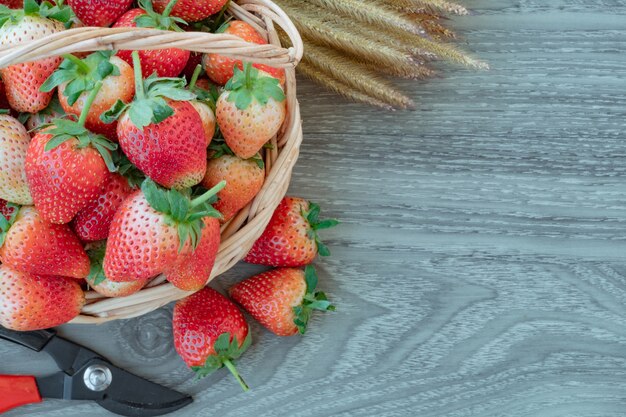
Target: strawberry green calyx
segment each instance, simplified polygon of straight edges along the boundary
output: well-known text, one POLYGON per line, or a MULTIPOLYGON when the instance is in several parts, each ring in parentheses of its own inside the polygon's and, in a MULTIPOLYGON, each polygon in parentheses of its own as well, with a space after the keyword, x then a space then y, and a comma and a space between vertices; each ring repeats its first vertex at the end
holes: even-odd
POLYGON ((185 89, 185 80, 181 78, 159 78, 154 74, 144 80, 141 74, 141 65, 138 52, 134 51, 132 54, 135 79, 135 87, 136 91, 134 100, 128 104, 118 100, 111 108, 101 115, 100 119, 105 123, 111 123, 120 118, 124 112, 128 111, 129 117, 135 126, 142 129, 150 124, 157 124, 166 119, 174 114, 174 110, 168 105, 165 98, 177 101, 189 101, 195 99, 196 95, 185 89))
POLYGON ((114 51, 99 51, 91 54, 82 60, 73 55, 69 54, 63 55, 65 59, 58 68, 46 81, 41 87, 39 91, 46 92, 50 92, 56 87, 64 83, 68 83, 64 91, 64 93, 68 100, 69 105, 73 105, 83 93, 93 90, 98 81, 102 81, 109 76, 120 76, 120 69, 109 61, 114 51))
POLYGON ((186 189, 181 191, 173 189, 169 190, 158 186, 155 182, 148 178, 141 184, 141 189, 150 206, 156 211, 166 215, 166 223, 177 227, 180 244, 179 253, 187 242, 190 241, 193 249, 197 248, 202 235, 202 230, 205 225, 203 221, 205 217, 223 218, 221 214, 210 205, 216 198, 216 194, 226 186, 226 182, 222 181, 214 187, 196 198, 191 199, 191 189, 186 189))
POLYGON ((302 304, 293 308, 295 316, 294 321, 300 334, 304 334, 309 320, 313 310, 328 311, 335 311, 336 307, 329 302, 324 292, 319 291, 315 291, 318 281, 317 273, 312 265, 308 265, 305 269, 306 292, 302 304))
POLYGON ((309 224, 309 230, 307 231, 309 238, 314 239, 316 243, 318 252, 320 256, 330 256, 330 252, 328 248, 321 240, 317 232, 319 230, 331 228, 337 226, 340 222, 335 219, 331 219, 319 220, 320 206, 317 204, 309 202, 309 210, 301 213, 304 218, 306 219, 309 224))
POLYGON ((100 242, 96 242, 89 247, 86 251, 88 256, 90 260, 91 265, 89 274, 86 278, 89 285, 94 286, 98 285, 105 281, 106 279, 103 268, 103 262, 105 254, 106 248, 106 241, 102 241, 100 242))
POLYGON ((230 6, 231 0, 228 0, 221 9, 219 13, 213 17, 210 18, 208 23, 210 28, 212 32, 217 33, 222 33, 226 30, 228 26, 228 22, 232 19, 232 16, 226 16, 226 12, 230 6))
POLYGON ((113 161, 112 152, 117 150, 118 146, 103 136, 92 133, 84 126, 89 110, 102 85, 102 81, 97 81, 94 87, 87 98, 78 121, 63 119, 57 119, 52 123, 52 127, 45 132, 52 135, 51 139, 46 144, 44 150, 47 152, 59 146, 68 140, 75 138, 78 142, 77 148, 80 149, 91 146, 97 150, 103 159, 110 172, 115 172, 117 169, 113 161))
POLYGON ((158 13, 153 9, 152 0, 139 0, 139 5, 146 13, 135 18, 136 27, 153 28, 162 30, 166 30, 182 32, 183 30, 177 25, 180 24, 187 25, 186 21, 178 17, 169 16, 172 10, 178 1, 179 0, 171 0, 166 7, 163 13, 158 13))
POLYGON ((44 1, 40 4, 33 0, 24 0, 24 5, 23 9, 11 9, 4 5, 0 5, 0 28, 8 21, 15 23, 19 22, 24 16, 35 16, 57 20, 67 25, 71 23, 73 16, 71 9, 61 1, 54 5, 48 1, 44 1))
POLYGON ((117 168, 117 172, 121 175, 127 180, 130 187, 134 189, 138 189, 146 178, 145 174, 142 172, 128 159, 126 155, 121 152, 114 154, 115 158, 115 164, 117 168))
POLYGON ((244 391, 248 391, 249 387, 240 375, 232 361, 238 358, 247 350, 251 343, 251 334, 249 331, 241 347, 239 345, 236 336, 231 340, 230 333, 223 333, 218 337, 213 346, 216 354, 208 356, 203 366, 195 366, 191 368, 196 374, 199 379, 207 376, 220 368, 225 367, 229 370, 236 379, 244 391))
POLYGON ((236 65, 234 68, 234 75, 225 86, 225 90, 230 92, 227 101, 235 103, 236 107, 240 110, 246 109, 252 102, 255 98, 262 106, 266 104, 270 98, 280 102, 285 101, 285 95, 281 87, 278 79, 270 76, 260 76, 259 70, 255 68, 249 63, 244 63, 244 71, 240 70, 236 65))
MULTIPOLYGON (((209 154, 211 159, 217 159, 225 155, 235 156, 234 152, 231 149, 225 142, 224 139, 214 138, 208 148, 208 149, 213 152, 209 154)), ((265 165, 261 156, 258 152, 257 154, 246 160, 256 163, 260 169, 265 169, 265 165)))
POLYGON ((8 217, 3 214, 0 214, 0 247, 4 244, 8 231, 15 222, 19 211, 21 206, 17 205, 13 203, 7 203, 4 212, 6 213, 10 211, 8 217))

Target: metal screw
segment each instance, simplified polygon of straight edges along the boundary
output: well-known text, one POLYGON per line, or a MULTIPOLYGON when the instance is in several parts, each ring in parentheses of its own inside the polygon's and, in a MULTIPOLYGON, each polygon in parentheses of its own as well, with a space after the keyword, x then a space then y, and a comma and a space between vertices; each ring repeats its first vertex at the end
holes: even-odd
POLYGON ((110 385, 112 381, 112 374, 109 368, 105 366, 101 365, 93 365, 88 367, 85 371, 84 375, 83 380, 87 388, 93 391, 97 392, 106 390, 110 385))

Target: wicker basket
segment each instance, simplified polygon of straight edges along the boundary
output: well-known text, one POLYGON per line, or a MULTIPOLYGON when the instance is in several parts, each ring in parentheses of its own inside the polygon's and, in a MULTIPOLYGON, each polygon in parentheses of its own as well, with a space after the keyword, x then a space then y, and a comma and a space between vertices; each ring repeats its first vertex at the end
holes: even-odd
MULTIPOLYGON (((272 141, 272 149, 265 151, 266 178, 262 189, 253 201, 222 227, 220 248, 209 281, 232 267, 243 258, 268 223, 274 210, 287 191, 292 171, 298 157, 302 136, 299 107, 296 97, 295 66, 302 57, 303 49, 302 41, 295 27, 283 11, 269 0, 239 0, 237 4, 232 2, 227 13, 252 25, 269 41, 268 45, 249 44, 232 35, 195 32, 167 32, 153 29, 137 28, 96 28, 90 27, 71 29, 37 41, 0 50, 0 69, 11 65, 69 53, 86 52, 100 50, 134 50, 178 48, 205 53, 216 53, 238 59, 285 68, 286 76, 287 118, 280 132, 272 141), (286 48, 281 47, 275 25, 279 26, 289 37, 293 46, 286 48)), ((140 316, 190 294, 173 286, 161 276, 155 279, 145 288, 131 296, 119 298, 106 298, 94 292, 86 293, 87 302, 80 315, 71 323, 97 323, 140 316)))

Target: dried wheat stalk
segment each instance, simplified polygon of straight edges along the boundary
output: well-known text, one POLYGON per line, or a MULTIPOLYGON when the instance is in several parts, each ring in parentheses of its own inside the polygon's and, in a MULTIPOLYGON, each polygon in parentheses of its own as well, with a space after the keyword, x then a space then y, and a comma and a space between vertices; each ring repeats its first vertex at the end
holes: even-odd
POLYGON ((380 106, 398 108, 412 107, 412 101, 386 80, 383 76, 418 79, 432 77, 435 73, 428 65, 428 61, 443 60, 475 68, 486 68, 486 64, 473 58, 449 43, 456 35, 441 23, 445 14, 467 14, 467 8, 447 0, 275 0, 290 16, 305 41, 304 65, 301 72, 332 90, 356 100, 380 106))

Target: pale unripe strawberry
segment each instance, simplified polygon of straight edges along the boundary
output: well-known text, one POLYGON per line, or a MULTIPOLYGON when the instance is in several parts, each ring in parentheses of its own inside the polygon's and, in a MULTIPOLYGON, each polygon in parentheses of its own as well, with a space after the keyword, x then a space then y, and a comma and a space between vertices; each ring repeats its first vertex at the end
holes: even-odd
POLYGON ((246 64, 243 72, 235 68, 235 75, 226 85, 225 90, 219 97, 216 107, 216 115, 218 124, 226 142, 235 154, 241 158, 246 159, 253 157, 278 132, 286 117, 286 102, 284 93, 277 79, 261 73, 250 65, 246 64))
POLYGON ((17 271, 6 265, 0 265, 0 272, 0 317, 0 325, 9 329, 20 331, 30 331, 51 328, 65 323, 71 320, 79 314, 85 302, 84 294, 77 281, 63 277, 31 274, 17 271))
POLYGON ((224 217, 224 221, 228 221, 240 210, 244 207, 258 194, 264 183, 265 177, 265 172, 263 163, 260 157, 248 159, 243 159, 233 155, 225 154, 221 155, 214 155, 207 163, 207 169, 206 174, 202 182, 202 186, 208 189, 222 181, 226 181, 226 187, 218 193, 218 201, 213 205, 224 217))
MULTIPOLYGON (((41 92, 40 88, 45 81, 57 68, 63 59, 59 57, 50 57, 42 60, 13 65, 0 70, 0 74, 5 84, 8 102, 13 109, 20 112, 36 113, 47 107, 53 95, 53 92, 41 92)), ((0 46, 14 45, 20 43, 26 43, 48 37, 55 33, 65 30, 63 23, 59 21, 42 17, 38 14, 24 15, 23 11, 16 11, 17 16, 16 21, 7 20, 0 30, 0 46)))
POLYGON ((0 198, 21 205, 32 205, 33 201, 29 190, 24 166, 30 140, 30 136, 23 125, 16 119, 11 116, 4 114, 0 114, 0 198))

